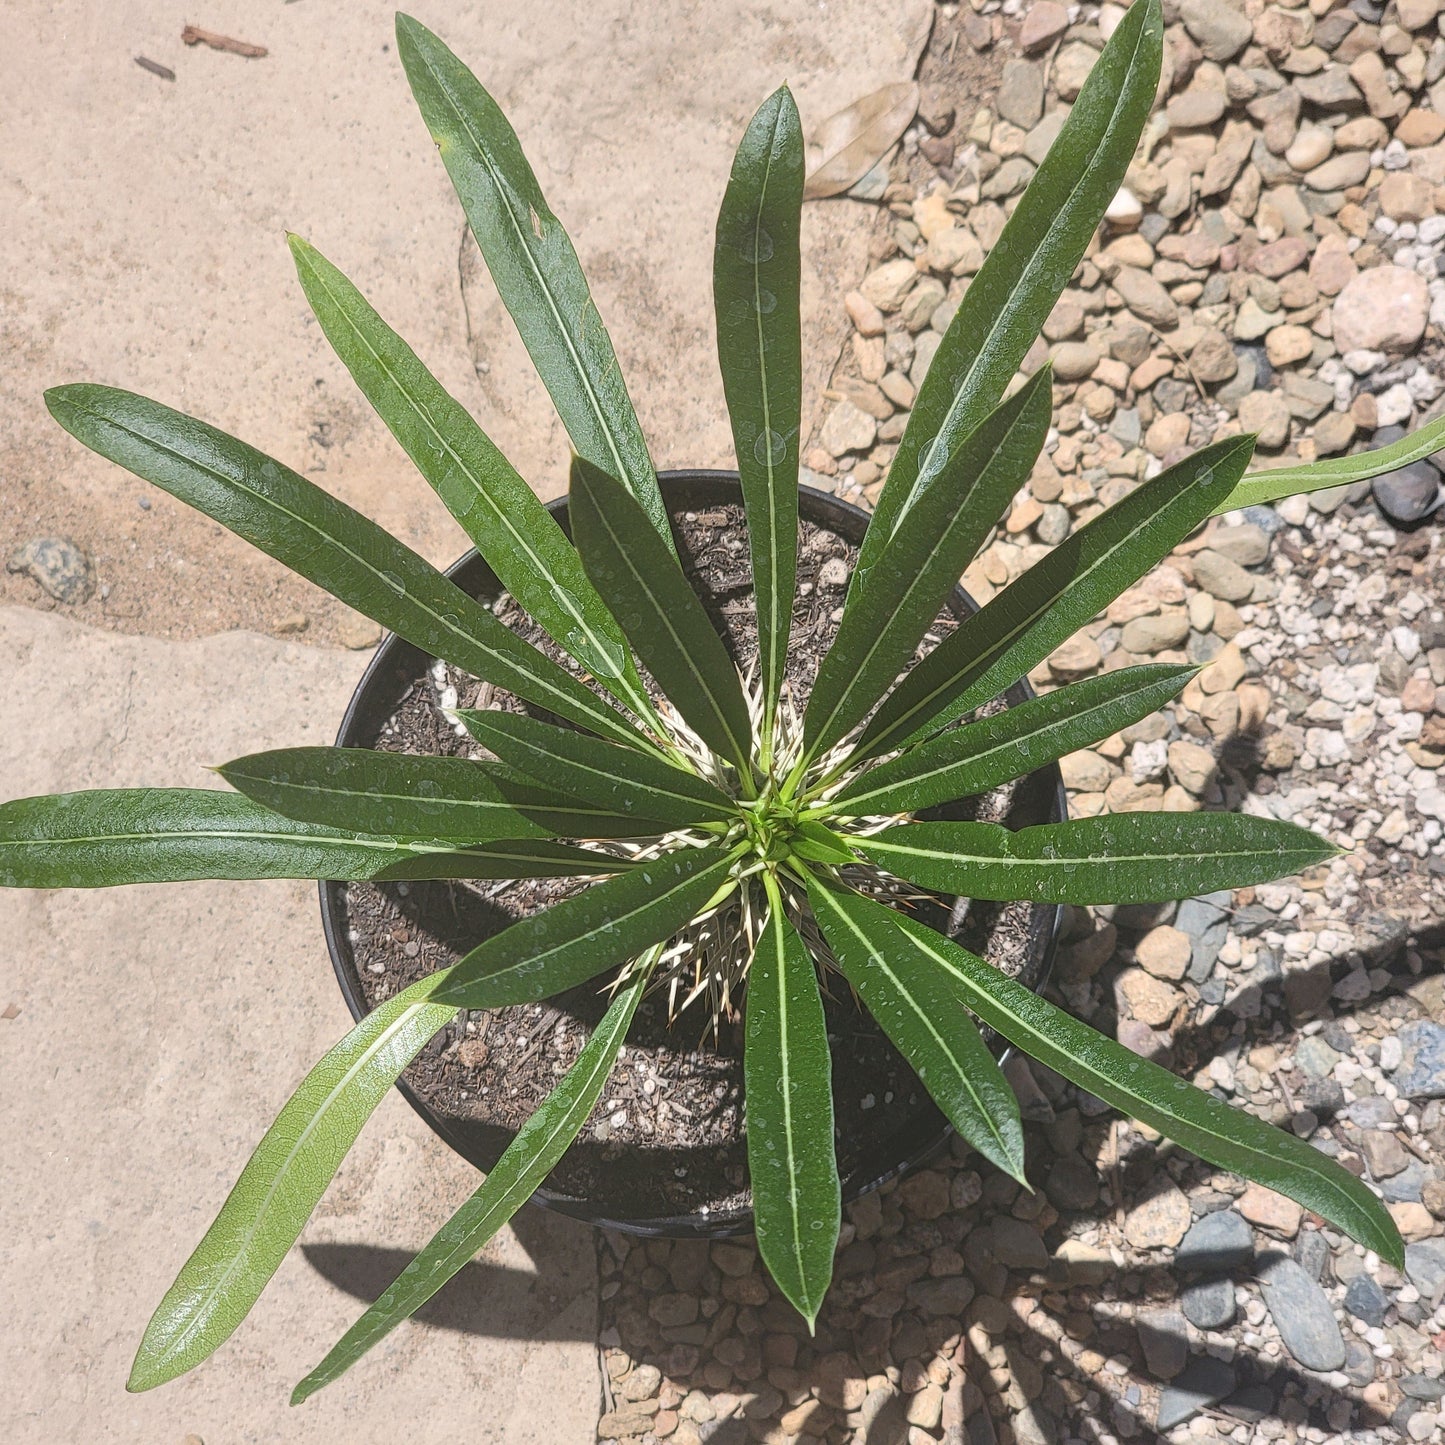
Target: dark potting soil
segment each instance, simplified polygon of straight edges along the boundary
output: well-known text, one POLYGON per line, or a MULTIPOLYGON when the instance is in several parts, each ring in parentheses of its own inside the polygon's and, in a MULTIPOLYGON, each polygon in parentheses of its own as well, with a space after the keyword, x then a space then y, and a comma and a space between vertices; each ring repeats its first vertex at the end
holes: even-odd
MULTIPOLYGON (((549 1189, 617 1219, 662 1218, 698 1212, 729 1214, 749 1204, 743 1112, 741 1019, 726 1021, 714 1039, 703 1007, 693 1007, 669 1022, 669 1002, 661 990, 644 1001, 593 1115, 546 1183, 549 1189)), ((494 1158, 572 1064, 609 1002, 605 988, 595 981, 538 1004, 464 1013, 438 1034, 407 1071, 406 1080, 433 1111, 494 1158)), ((447 965, 510 922, 582 890, 586 883, 565 878, 543 880, 351 884, 344 889, 346 924, 367 1004, 374 1007, 412 982, 447 965)), ((845 1182, 870 1183, 901 1134, 923 1139, 943 1123, 912 1071, 835 973, 829 972, 825 1010, 835 1063, 833 1085, 838 1163, 845 1182)), ((679 551, 692 583, 744 672, 757 655, 750 570, 742 509, 731 505, 674 515, 679 551)), ((805 520, 800 523, 799 572, 787 677, 800 704, 805 698, 834 631, 857 550, 836 534, 805 520)), ((441 662, 416 681, 373 745, 384 750, 480 757, 485 755, 449 722, 441 709, 472 705, 548 715, 441 662)), ((1023 977, 1039 956, 1031 944, 1032 910, 1028 904, 983 905, 940 899, 916 904, 923 916, 1010 975, 1023 977)), ((1012 792, 1008 789, 928 814, 1000 821, 1010 816, 1012 792)), ((565 664, 563 655, 508 597, 496 611, 514 630, 565 664)), ((926 647, 956 624, 946 611, 926 647)))

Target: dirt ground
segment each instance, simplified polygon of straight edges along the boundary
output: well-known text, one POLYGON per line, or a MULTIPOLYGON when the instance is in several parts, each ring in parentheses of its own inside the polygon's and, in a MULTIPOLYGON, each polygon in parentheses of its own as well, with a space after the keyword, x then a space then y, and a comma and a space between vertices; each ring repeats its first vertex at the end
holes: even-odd
MULTIPOLYGON (((88 553, 98 586, 88 603, 59 608, 27 577, 0 573, 0 797, 103 784, 198 784, 201 765, 267 746, 325 741, 364 660, 335 646, 353 617, 216 526, 84 451, 47 417, 40 393, 57 381, 96 380, 134 389, 200 415, 284 459, 442 563, 464 550, 461 535, 364 404, 307 315, 283 238, 301 232, 351 275, 547 497, 564 484, 566 440, 486 279, 472 266, 463 303, 461 216, 399 71, 386 5, 216 1, 186 12, 152 0, 10 0, 0 73, 0 561, 31 538, 65 535, 88 553), (185 22, 268 47, 260 60, 180 43, 185 22), (138 55, 176 72, 172 82, 135 64, 138 55)), ((122 1393, 129 1360, 146 1317, 307 1062, 347 1026, 306 884, 0 896, 0 1439, 38 1445, 66 1441, 229 1442, 451 1440, 579 1445, 596 1437, 595 1271, 588 1232, 527 1210, 426 1323, 397 1332, 356 1379, 299 1412, 286 1409, 286 1391, 476 1178, 395 1099, 387 1101, 255 1316, 201 1372, 142 1398, 122 1393)), ((548 6, 417 4, 415 11, 479 69, 519 128, 549 199, 574 235, 660 465, 729 463, 710 315, 711 232, 732 149, 755 104, 787 78, 809 124, 879 85, 913 74, 931 0, 556 1, 548 6)), ((872 209, 846 200, 807 207, 804 307, 809 396, 816 400, 845 338, 841 293, 865 268, 872 209)))

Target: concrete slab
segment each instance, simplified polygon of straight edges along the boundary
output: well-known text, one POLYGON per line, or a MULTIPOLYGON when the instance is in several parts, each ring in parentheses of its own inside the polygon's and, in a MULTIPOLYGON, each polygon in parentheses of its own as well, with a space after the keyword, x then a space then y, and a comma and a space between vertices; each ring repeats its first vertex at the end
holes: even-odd
MULTIPOLYGON (((322 945, 313 884, 196 884, 89 892, 0 893, 0 1009, 19 1007, 0 1027, 0 1438, 12 1445, 265 1442, 486 1442, 490 1445, 591 1445, 599 1408, 594 1254, 586 1228, 530 1209, 431 1308, 427 1323, 405 1326, 345 1380, 293 1412, 288 1390, 361 1310, 479 1178, 435 1139, 397 1096, 382 1104, 308 1229, 247 1322, 201 1370, 141 1397, 123 1393, 130 1360, 148 1316, 221 1203, 257 1139, 308 1066, 349 1024, 322 945)), ((204 785, 202 765, 268 746, 327 742, 362 665, 358 656, 235 632, 185 644, 114 635, 22 609, 0 607, 0 794, 7 797, 97 785, 204 785)))
MULTIPOLYGON (((32 536, 65 532, 91 552, 108 593, 84 604, 83 619, 122 630, 185 637, 241 626, 267 632, 300 619, 309 636, 334 639, 342 610, 209 523, 72 444, 44 412, 41 389, 64 380, 97 380, 134 389, 200 415, 295 465, 442 563, 464 550, 460 534, 329 353, 297 287, 282 232, 296 229, 344 269, 471 410, 545 497, 565 486, 566 439, 488 280, 461 291, 462 218, 394 54, 391 0, 257 6, 244 0, 208 0, 203 15, 185 16, 166 0, 8 0, 0 77, 5 142, 0 158, 0 557, 32 536), (181 45, 182 20, 268 47, 263 60, 181 45), (173 83, 136 66, 136 54, 174 69, 173 83)), ((475 67, 516 124, 549 200, 574 237, 660 466, 730 466, 731 444, 716 367, 711 295, 712 232, 733 149, 754 107, 786 78, 810 124, 882 84, 911 76, 933 10, 931 0, 699 0, 658 7, 620 0, 464 5, 417 0, 410 7, 475 67)), ((805 396, 815 405, 846 335, 840 294, 863 273, 874 208, 843 199, 805 208, 805 396)), ((45 605, 32 581, 0 574, 0 601, 45 605)))

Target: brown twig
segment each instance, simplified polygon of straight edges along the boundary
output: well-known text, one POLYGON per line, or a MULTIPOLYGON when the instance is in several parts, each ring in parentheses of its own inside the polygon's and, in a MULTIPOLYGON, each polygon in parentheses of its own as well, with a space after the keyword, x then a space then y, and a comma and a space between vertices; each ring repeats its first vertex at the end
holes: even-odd
POLYGON ((211 48, 249 58, 263 58, 269 53, 265 47, 252 44, 190 25, 186 25, 181 36, 184 43, 189 46, 204 44, 211 48))

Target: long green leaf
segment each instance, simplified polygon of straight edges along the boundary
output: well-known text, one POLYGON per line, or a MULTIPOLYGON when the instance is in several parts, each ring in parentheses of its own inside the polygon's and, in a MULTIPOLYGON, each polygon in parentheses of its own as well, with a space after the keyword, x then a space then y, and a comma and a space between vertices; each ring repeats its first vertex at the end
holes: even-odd
MULTIPOLYGON (((451 757, 416 756, 357 748, 293 748, 260 753, 236 759, 217 770, 228 783, 263 806, 297 820, 366 833, 486 841, 534 837, 603 838, 646 836, 666 830, 659 822, 585 804, 523 778, 505 767, 451 757)), ((645 755, 628 751, 628 763, 645 761, 645 755)))
POLYGON ((649 747, 629 723, 579 681, 507 629, 492 613, 376 524, 264 454, 214 428, 153 401, 114 388, 81 384, 51 389, 44 397, 54 418, 85 445, 201 511, 311 581, 420 648, 586 728, 635 747, 649 747))
POLYGON ((1399 1268, 1403 1266, 1403 1241, 1385 1206, 1360 1179, 1307 1143, 1215 1098, 1078 1021, 926 926, 869 900, 859 899, 854 907, 865 929, 888 928, 910 940, 918 955, 952 983, 958 999, 998 1033, 1055 1072, 1218 1167, 1259 1182, 1314 1211, 1399 1268))
POLYGON ((719 361, 731 423, 748 524, 758 628, 763 751, 770 753, 773 719, 781 691, 789 640, 796 577, 799 441, 801 424, 800 221, 805 168, 801 123, 790 91, 783 85, 757 110, 738 148, 717 223, 713 274, 719 361))
POLYGON ((1280 820, 1225 813, 1136 813, 1083 818, 1011 831, 994 823, 942 822, 905 824, 852 840, 862 853, 897 875, 921 886, 977 899, 1046 901, 1085 904, 1157 902, 1257 884, 1294 874, 1337 855, 1338 848, 1311 832, 1280 820))
POLYGON ((1430 456, 1445 447, 1445 417, 1441 417, 1391 444, 1352 455, 1251 473, 1244 478, 1215 510, 1220 514, 1252 505, 1269 504, 1288 496, 1367 480, 1430 456))
POLYGON ((912 951, 898 947, 893 910, 866 900, 809 877, 808 892, 812 910, 840 969, 961 1136, 1010 1176, 1026 1184, 1024 1137, 1017 1098, 975 1025, 933 970, 920 967, 912 951))
POLYGON ((1199 451, 1142 486, 1061 543, 978 612, 969 617, 908 675, 868 723, 854 756, 872 756, 908 745, 996 696, 1044 658, 1161 560, 1213 510, 1242 474, 1252 452, 1253 437, 1230 438, 1199 451))
POLYGON ((771 1276, 812 1329, 830 1282, 841 1219, 841 1188, 835 1159, 830 1050, 815 966, 798 932, 784 916, 782 898, 772 874, 765 875, 769 914, 753 953, 746 991, 744 1055, 747 1147, 758 1247, 771 1276))
POLYGON ((456 1008, 427 1002, 435 975, 394 996, 361 1021, 313 1067, 260 1142, 211 1227, 184 1266, 147 1326, 126 1387, 131 1391, 149 1390, 194 1368, 218 1348, 240 1324, 294 1242, 364 1124, 406 1066, 455 1013, 456 1008))
POLYGON ((640 505, 670 551, 672 542, 668 519, 649 454, 612 347, 567 234, 545 200, 513 130, 493 98, 442 41, 414 19, 398 13, 396 24, 399 52, 418 106, 438 149, 500 295, 578 453, 617 477, 640 505))
POLYGON ((899 523, 864 584, 850 590, 839 630, 821 666, 805 714, 805 734, 810 756, 817 756, 859 722, 906 665, 985 536, 1029 474, 1046 437, 1051 413, 1051 367, 1044 365, 1017 394, 992 411, 952 453, 927 492, 899 523))
POLYGON ((692 728, 714 751, 733 762, 750 779, 751 721, 736 667, 675 556, 647 523, 637 504, 616 480, 578 456, 573 463, 569 508, 573 532, 588 573, 646 667, 692 728))
POLYGON ((344 880, 505 878, 600 874, 632 868, 627 860, 534 838, 466 843, 446 839, 370 836, 286 818, 237 793, 192 789, 132 789, 91 791, 16 800, 0 806, 0 886, 43 888, 97 887, 181 880, 302 878, 344 880))
POLYGON ((651 712, 623 636, 583 572, 579 557, 551 514, 468 413, 435 379, 413 351, 384 321, 349 280, 306 241, 288 237, 302 287, 324 333, 375 410, 465 531, 501 582, 543 629, 607 688, 647 718, 651 712))
POLYGON ((1057 138, 964 297, 921 386, 860 554, 853 586, 860 587, 908 508, 928 489, 954 449, 999 400, 1082 257, 1106 209, 1121 184, 1154 100, 1161 65, 1164 24, 1159 0, 1139 0, 1123 18, 1095 64, 1057 138))
POLYGON ((720 790, 696 774, 603 741, 513 713, 464 710, 457 715, 473 737, 507 763, 559 791, 624 816, 634 815, 676 828, 714 820, 738 821, 738 807, 720 790))
POLYGON ((912 812, 963 797, 977 796, 1107 737, 1153 713, 1185 686, 1198 667, 1157 664, 1126 668, 1079 681, 944 734, 858 776, 824 806, 829 814, 854 817, 912 812))
POLYGON ((290 1401, 295 1406, 338 1378, 393 1329, 416 1312, 477 1254, 536 1190, 578 1134, 596 1104, 652 971, 644 966, 618 994, 564 1078, 526 1122, 479 1187, 294 1390, 290 1401))
POLYGON ((741 851, 713 847, 673 851, 532 915, 480 944, 453 966, 432 996, 437 1000, 469 1009, 536 1001, 582 983, 608 968, 666 939, 728 894, 736 885, 729 875, 741 851))

